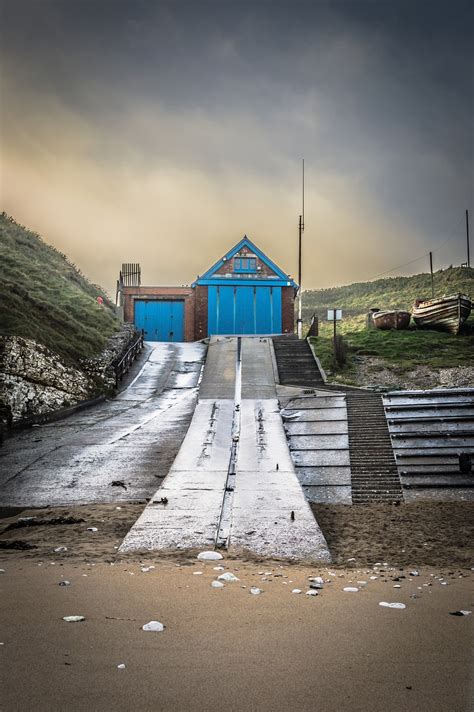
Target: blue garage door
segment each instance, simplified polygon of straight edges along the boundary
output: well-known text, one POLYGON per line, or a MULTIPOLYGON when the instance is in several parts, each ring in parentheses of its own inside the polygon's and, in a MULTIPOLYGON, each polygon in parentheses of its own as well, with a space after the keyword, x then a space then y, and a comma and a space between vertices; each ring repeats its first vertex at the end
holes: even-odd
POLYGON ((184 301, 135 300, 135 320, 136 329, 144 329, 145 340, 152 341, 179 342, 183 341, 184 329, 184 301))
POLYGON ((281 315, 281 288, 264 286, 208 286, 208 334, 264 334, 281 333, 282 320, 281 315))

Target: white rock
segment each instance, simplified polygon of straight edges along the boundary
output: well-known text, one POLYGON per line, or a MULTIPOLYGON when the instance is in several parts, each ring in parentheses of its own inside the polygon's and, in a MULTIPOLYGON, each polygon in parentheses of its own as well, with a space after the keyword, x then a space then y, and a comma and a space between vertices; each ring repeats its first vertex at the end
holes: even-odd
POLYGON ((201 571, 197 571, 193 572, 193 575, 201 575, 204 573, 201 571))
POLYGON ((460 610, 460 614, 461 612, 463 616, 465 616, 469 615, 473 612, 469 610, 460 610))
POLYGON ((98 528, 96 527, 89 527, 88 526, 87 531, 93 532, 97 532, 98 530, 98 528))
POLYGON ((226 573, 219 575, 218 578, 219 581, 232 582, 239 581, 239 580, 234 574, 230 572, 226 572, 226 573))
POLYGON ((406 605, 402 603, 396 602, 390 602, 392 603, 386 602, 380 602, 379 605, 383 607, 393 608, 398 609, 405 609, 406 605))
POLYGON ((224 571, 224 566, 217 566, 212 568, 214 569, 212 570, 217 571, 224 571))
POLYGON ((5 569, 1 568, 3 569, 0 569, 0 574, 1 574, 5 573, 5 569))
POLYGON ((150 632, 161 632, 163 631, 165 627, 161 622, 157 621, 150 621, 149 623, 145 624, 142 628, 143 631, 150 632))
POLYGON ((216 580, 211 582, 211 587, 216 588, 223 588, 224 586, 224 584, 220 581, 216 580))
POLYGON ((253 595, 258 595, 262 593, 262 591, 260 588, 256 587, 251 587, 249 592, 253 595))
POLYGON ((71 582, 67 580, 60 581, 58 585, 62 587, 70 586, 71 584, 71 582))
POLYGON ((125 669, 126 667, 126 665, 122 663, 120 664, 118 664, 117 667, 119 669, 125 669))
POLYGON ((219 560, 223 559, 223 555, 218 552, 214 551, 203 551, 205 552, 200 552, 197 557, 200 560, 209 560, 207 561, 219 560))
POLYGON ((392 587, 399 589, 401 588, 401 585, 400 584, 396 584, 392 587))
POLYGON ((311 590, 306 591, 305 595, 310 596, 317 596, 318 594, 319 593, 315 590, 309 589, 311 590))
POLYGON ((357 592, 360 590, 356 587, 346 587, 342 589, 344 590, 342 591, 347 592, 357 592))
POLYGON ((293 588, 291 592, 295 594, 299 594, 303 592, 300 589, 296 588, 294 590, 293 588))
POLYGON ((420 575, 418 570, 412 570, 414 571, 410 571, 409 574, 411 576, 416 577, 420 575))
POLYGON ((357 581, 357 582, 359 586, 363 586, 367 585, 367 581, 357 581))
POLYGON ((370 578, 369 576, 370 580, 376 580, 379 578, 376 576, 370 576, 370 578))
POLYGON ((63 620, 67 622, 81 622, 85 620, 85 617, 81 615, 73 615, 71 616, 67 616, 63 617, 63 620))
POLYGON ((67 551, 67 547, 63 546, 59 546, 59 547, 54 548, 54 552, 58 553, 59 552, 63 552, 67 551))

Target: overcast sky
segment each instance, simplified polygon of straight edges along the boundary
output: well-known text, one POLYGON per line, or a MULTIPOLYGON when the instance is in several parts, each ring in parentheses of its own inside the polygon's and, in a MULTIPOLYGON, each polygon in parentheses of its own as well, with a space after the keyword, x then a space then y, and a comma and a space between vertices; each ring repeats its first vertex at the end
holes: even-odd
POLYGON ((435 268, 465 261, 464 210, 473 208, 473 12, 468 1, 381 0, 340 2, 209 1, 2 0, 1 33, 2 84, 1 89, 2 208, 71 257, 87 276, 112 291, 122 262, 140 262, 145 284, 186 284, 204 271, 246 233, 288 273, 297 274, 297 228, 301 205, 301 158, 305 157, 306 181, 303 287, 318 288, 368 279, 403 264, 391 274, 426 271, 428 258, 404 265, 434 249, 435 268))

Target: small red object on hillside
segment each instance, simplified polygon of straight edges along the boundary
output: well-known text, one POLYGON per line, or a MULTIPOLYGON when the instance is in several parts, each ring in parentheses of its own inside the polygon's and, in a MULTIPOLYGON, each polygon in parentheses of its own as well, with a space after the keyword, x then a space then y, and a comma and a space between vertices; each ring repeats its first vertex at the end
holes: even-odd
POLYGON ((97 299, 98 304, 102 305, 104 300, 103 300, 102 296, 98 296, 97 299))

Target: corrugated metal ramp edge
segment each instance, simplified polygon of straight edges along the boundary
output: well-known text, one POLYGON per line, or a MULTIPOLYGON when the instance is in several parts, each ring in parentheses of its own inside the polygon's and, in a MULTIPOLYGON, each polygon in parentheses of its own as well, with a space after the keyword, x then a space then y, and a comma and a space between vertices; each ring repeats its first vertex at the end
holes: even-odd
POLYGON ((463 468, 461 454, 465 454, 463 459, 474 460, 474 387, 425 391, 399 391, 386 394, 383 399, 390 434, 405 498, 408 501, 422 499, 451 500, 474 500, 474 477, 468 466, 463 468))

